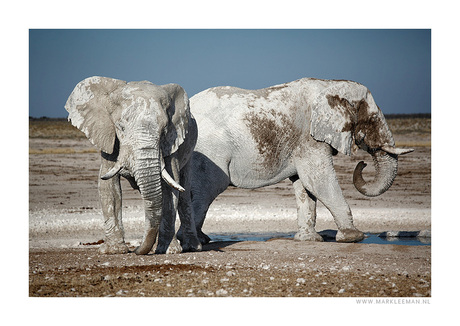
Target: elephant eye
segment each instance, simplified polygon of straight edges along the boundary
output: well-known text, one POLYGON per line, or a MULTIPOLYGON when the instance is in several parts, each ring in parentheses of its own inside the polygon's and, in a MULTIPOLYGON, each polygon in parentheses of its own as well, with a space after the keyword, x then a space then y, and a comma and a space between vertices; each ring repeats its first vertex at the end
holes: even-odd
POLYGON ((118 129, 122 132, 126 131, 125 130, 125 125, 121 122, 117 122, 116 125, 117 129, 118 129))
POLYGON ((170 105, 169 101, 166 99, 162 99, 161 102, 160 101, 162 107, 166 109, 168 109, 170 105))

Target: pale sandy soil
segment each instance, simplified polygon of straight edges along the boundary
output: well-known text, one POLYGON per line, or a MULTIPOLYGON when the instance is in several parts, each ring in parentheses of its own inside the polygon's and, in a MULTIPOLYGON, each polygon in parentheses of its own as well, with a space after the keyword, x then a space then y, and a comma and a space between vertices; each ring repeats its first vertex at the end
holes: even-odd
MULTIPOLYGON (((361 297, 431 297, 431 246, 415 246, 295 242, 291 239, 274 239, 267 241, 215 242, 205 246, 203 252, 172 255, 149 255, 140 257, 133 254, 107 256, 98 254, 96 242, 103 238, 102 219, 97 190, 99 156, 86 139, 55 139, 33 138, 29 142, 30 153, 57 151, 65 154, 29 154, 29 296, 203 296, 240 296, 361 297)), ((370 156, 363 152, 352 158, 338 154, 334 161, 342 188, 354 215, 356 227, 366 232, 431 230, 431 147, 417 147, 415 152, 401 158, 398 176, 390 190, 380 197, 367 198, 358 193, 352 185, 352 172, 357 162, 362 159, 371 164, 370 156)), ((296 212, 294 195, 289 180, 276 185, 254 190, 230 188, 218 197, 211 207, 203 230, 209 234, 273 232, 287 233, 296 231, 296 212)), ((140 195, 125 181, 123 185, 123 210, 127 241, 134 247, 141 238, 143 221, 140 195)), ((319 203, 317 231, 336 228, 329 212, 319 203)), ((426 143, 427 138, 409 134, 395 140, 409 143, 426 143)))

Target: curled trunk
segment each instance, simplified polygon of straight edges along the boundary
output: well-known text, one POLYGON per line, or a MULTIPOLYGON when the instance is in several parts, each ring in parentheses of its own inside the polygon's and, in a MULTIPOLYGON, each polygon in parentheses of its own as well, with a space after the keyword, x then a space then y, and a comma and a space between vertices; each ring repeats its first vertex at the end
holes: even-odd
POLYGON ((389 189, 393 182, 397 174, 398 160, 397 155, 388 153, 382 150, 376 150, 372 155, 376 173, 374 179, 368 182, 365 181, 362 176, 362 170, 367 166, 363 161, 359 162, 354 171, 353 182, 357 190, 364 195, 370 197, 379 196, 389 189))

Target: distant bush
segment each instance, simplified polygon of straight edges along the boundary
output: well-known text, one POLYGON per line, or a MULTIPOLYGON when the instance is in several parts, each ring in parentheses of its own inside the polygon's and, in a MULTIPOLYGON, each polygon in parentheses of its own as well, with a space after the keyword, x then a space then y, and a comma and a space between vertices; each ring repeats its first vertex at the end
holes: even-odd
POLYGON ((431 134, 431 118, 425 118, 415 117, 411 118, 403 117, 396 118, 385 118, 393 134, 406 134, 410 133, 427 134, 431 134))
POLYGON ((385 119, 431 119, 431 113, 418 113, 416 114, 385 114, 385 119))
POLYGON ((43 117, 37 118, 29 117, 29 138, 86 138, 83 132, 80 131, 76 128, 65 118, 51 118, 43 117))
POLYGON ((52 118, 44 116, 38 118, 29 116, 29 121, 38 121, 36 120, 42 121, 46 120, 47 121, 67 121, 67 118, 52 118))

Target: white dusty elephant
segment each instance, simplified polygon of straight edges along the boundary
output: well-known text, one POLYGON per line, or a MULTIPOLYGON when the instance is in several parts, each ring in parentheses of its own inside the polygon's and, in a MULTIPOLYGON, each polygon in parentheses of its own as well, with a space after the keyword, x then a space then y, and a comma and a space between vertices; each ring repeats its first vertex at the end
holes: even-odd
POLYGON ((65 106, 72 124, 82 131, 101 152, 100 180, 98 185, 105 225, 105 241, 99 251, 109 254, 128 253, 128 248, 124 241, 124 232, 122 222, 122 214, 120 176, 125 177, 134 189, 138 189, 143 199, 145 214, 145 230, 141 245, 134 251, 138 254, 146 254, 150 252, 158 235, 157 253, 201 250, 201 244, 198 239, 191 209, 190 188, 190 159, 197 139, 197 125, 190 112, 188 95, 178 84, 171 84, 158 86, 146 81, 128 83, 124 81, 105 77, 90 77, 78 83, 69 97, 65 106), (180 246, 175 236, 175 221, 177 208, 184 232, 183 240, 180 246))
POLYGON ((370 92, 365 86, 352 81, 324 80, 305 78, 296 81, 259 90, 248 90, 232 87, 218 87, 208 89, 190 98, 191 109, 197 121, 199 135, 192 161, 192 204, 198 235, 202 243, 208 242, 209 238, 201 230, 209 206, 218 195, 230 185, 243 188, 257 188, 277 183, 288 177, 293 182, 298 209, 298 232, 294 239, 321 241, 321 236, 315 231, 317 199, 321 201, 331 213, 338 228, 336 240, 342 242, 353 242, 363 240, 364 234, 353 226, 352 213, 343 195, 334 170, 332 156, 339 152, 349 155, 359 147, 372 155, 376 171, 375 178, 368 182, 363 180, 362 171, 366 164, 360 161, 354 172, 353 181, 358 191, 367 196, 377 196, 385 192, 391 185, 397 174, 398 156, 412 151, 412 149, 396 149, 392 135, 382 113, 376 104, 370 92))

